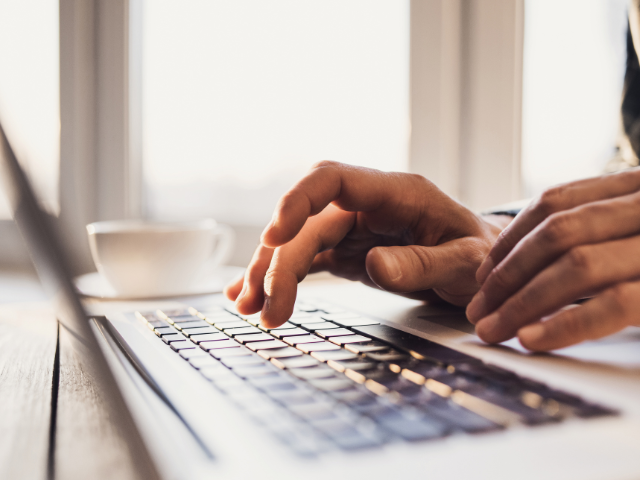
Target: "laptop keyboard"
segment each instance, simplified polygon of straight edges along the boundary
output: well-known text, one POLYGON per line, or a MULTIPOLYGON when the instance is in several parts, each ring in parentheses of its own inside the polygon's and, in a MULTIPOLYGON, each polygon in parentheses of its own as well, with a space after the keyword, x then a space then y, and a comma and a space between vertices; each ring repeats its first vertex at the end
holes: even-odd
POLYGON ((390 442, 434 440, 454 434, 477 434, 499 430, 516 424, 539 425, 574 417, 584 418, 615 414, 615 411, 483 362, 478 359, 330 304, 319 302, 297 302, 294 313, 284 325, 268 330, 259 325, 259 314, 244 317, 231 309, 217 305, 198 311, 193 308, 172 311, 136 312, 136 316, 155 332, 162 341, 253 418, 300 455, 315 455, 327 450, 374 448, 390 442))

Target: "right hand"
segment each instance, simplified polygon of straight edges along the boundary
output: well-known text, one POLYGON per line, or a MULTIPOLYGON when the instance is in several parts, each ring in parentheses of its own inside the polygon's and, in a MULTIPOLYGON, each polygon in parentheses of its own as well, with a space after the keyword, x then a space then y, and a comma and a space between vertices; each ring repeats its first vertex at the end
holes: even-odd
POLYGON ((262 310, 261 321, 266 327, 273 328, 285 322, 293 312, 298 283, 309 273, 325 270, 343 278, 360 281, 369 286, 425 300, 439 298, 459 306, 465 306, 479 289, 475 276, 478 268, 490 250, 501 230, 499 226, 475 214, 449 197, 422 176, 402 173, 389 173, 332 162, 324 161, 314 166, 309 173, 281 198, 270 223, 263 232, 261 241, 243 278, 228 285, 225 290, 227 297, 235 301, 238 312, 249 315, 262 310))

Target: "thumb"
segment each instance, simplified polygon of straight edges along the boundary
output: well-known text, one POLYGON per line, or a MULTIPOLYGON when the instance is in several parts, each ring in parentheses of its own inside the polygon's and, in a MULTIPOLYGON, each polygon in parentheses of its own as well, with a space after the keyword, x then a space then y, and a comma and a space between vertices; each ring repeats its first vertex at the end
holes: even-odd
POLYGON ((412 292, 436 288, 442 288, 455 284, 466 291, 471 285, 476 285, 475 274, 486 253, 477 239, 465 238, 451 241, 438 246, 428 247, 416 245, 385 247, 377 247, 370 250, 366 258, 366 266, 367 272, 372 281, 382 289, 392 292, 401 293, 412 292))

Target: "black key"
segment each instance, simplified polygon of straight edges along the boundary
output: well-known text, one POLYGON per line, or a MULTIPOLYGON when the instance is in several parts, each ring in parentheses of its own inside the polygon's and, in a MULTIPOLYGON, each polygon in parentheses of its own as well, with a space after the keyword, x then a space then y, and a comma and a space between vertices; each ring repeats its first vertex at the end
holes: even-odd
POLYGON ((192 335, 190 338, 191 341, 197 344, 201 344, 205 342, 216 341, 220 341, 229 340, 229 337, 222 333, 217 330, 217 333, 213 333, 201 335, 192 335))
POLYGON ((402 350, 415 352, 420 356, 443 363, 449 364, 462 363, 466 362, 471 363, 480 363, 477 359, 458 351, 448 348, 436 343, 386 325, 374 325, 376 326, 353 327, 354 331, 380 340, 389 343, 402 350))
POLYGON ((236 348, 240 348, 239 344, 233 340, 227 338, 224 340, 204 341, 199 344, 201 348, 207 351, 217 349, 236 348))
POLYGON ((245 344, 251 342, 256 342, 271 341, 275 339, 269 334, 260 332, 261 333, 245 334, 241 334, 234 336, 235 340, 241 343, 245 344))
POLYGON ((210 327, 210 325, 206 322, 202 320, 198 319, 196 321, 192 321, 177 323, 174 324, 175 328, 179 329, 180 330, 190 328, 206 327, 210 327))
POLYGON ((170 343, 170 345, 173 350, 178 351, 186 349, 195 349, 196 347, 192 342, 185 340, 181 340, 183 341, 175 341, 170 343))
POLYGON ((282 348, 266 350, 260 350, 258 353, 261 357, 267 360, 276 359, 283 359, 285 358, 302 356, 304 354, 302 352, 292 347, 286 347, 282 348))
POLYGON ((208 325, 207 327, 188 328, 181 329, 183 334, 188 337, 207 334, 220 334, 220 331, 213 327, 208 325))
POLYGON ((305 355, 298 356, 289 358, 272 358, 271 361, 274 365, 281 369, 290 368, 300 368, 316 366, 321 365, 321 362, 309 356, 305 355))
POLYGON ((233 337, 237 335, 241 335, 252 334, 263 333, 255 327, 245 324, 245 326, 240 328, 223 328, 224 333, 233 337))

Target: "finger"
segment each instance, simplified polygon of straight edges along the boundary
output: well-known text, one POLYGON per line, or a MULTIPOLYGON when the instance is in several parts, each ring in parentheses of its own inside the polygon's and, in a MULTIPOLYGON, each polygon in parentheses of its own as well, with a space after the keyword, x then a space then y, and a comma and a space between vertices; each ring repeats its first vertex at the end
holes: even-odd
POLYGON ((388 205, 391 210, 385 225, 390 225, 394 221, 406 224, 406 219, 424 212, 414 207, 424 202, 428 196, 432 202, 442 198, 443 194, 432 183, 420 176, 398 173, 387 173, 361 167, 325 161, 314 166, 311 171, 280 199, 271 222, 262 234, 262 244, 273 247, 281 246, 292 239, 302 228, 308 217, 319 214, 330 202, 346 211, 370 211, 388 205))
POLYGON ((524 287, 510 298, 497 310, 477 323, 476 331, 481 338, 490 343, 497 343, 513 337, 520 328, 556 311, 568 304, 620 282, 629 281, 640 277, 640 259, 637 259, 637 253, 640 249, 640 237, 636 236, 626 239, 574 248, 539 274, 524 287))
POLYGON ((637 322, 637 313, 640 308, 640 282, 621 283, 610 288, 596 297, 577 307, 564 310, 545 321, 524 327, 518 331, 518 337, 522 345, 526 348, 533 351, 547 351, 562 348, 588 340, 593 340, 613 334, 637 322))
POLYGON ((475 273, 488 248, 485 244, 473 238, 466 238, 451 241, 434 247, 426 247, 417 245, 384 247, 377 247, 369 251, 366 261, 367 272, 372 280, 382 289, 397 293, 404 293, 432 289, 441 290, 444 299, 458 305, 466 305, 478 288, 475 278, 475 273), (454 283, 456 287, 456 294, 452 295, 446 291, 454 283))
POLYGON ((467 317, 473 324, 500 306, 504 301, 521 288, 537 273, 564 253, 577 246, 597 243, 624 237, 640 231, 640 217, 637 212, 640 201, 640 192, 612 199, 594 202, 551 215, 522 239, 499 265, 494 268, 467 309, 467 317))
POLYGON ((248 267, 245 273, 243 286, 241 291, 236 299, 236 308, 241 314, 248 315, 255 313, 261 310, 264 302, 264 292, 263 287, 264 277, 270 265, 274 251, 270 248, 260 245, 256 250, 248 267))
POLYGON ((477 280, 482 284, 496 265, 502 261, 522 238, 548 217, 554 213, 573 208, 583 204, 630 194, 640 190, 640 168, 635 168, 620 173, 583 180, 566 184, 547 190, 534 202, 522 211, 502 233, 496 242, 493 248, 477 272, 477 280))
POLYGON ((223 292, 226 297, 230 300, 235 301, 239 295, 242 289, 244 282, 244 272, 243 274, 232 280, 224 287, 223 292))
POLYGON ((283 246, 276 248, 269 268, 264 277, 264 293, 265 297, 261 315, 261 323, 269 328, 274 328, 284 323, 292 314, 296 296, 297 284, 306 276, 317 253, 332 248, 343 239, 352 227, 356 218, 356 214, 343 211, 333 206, 329 206, 318 215, 309 219, 305 225, 295 238, 283 246))

